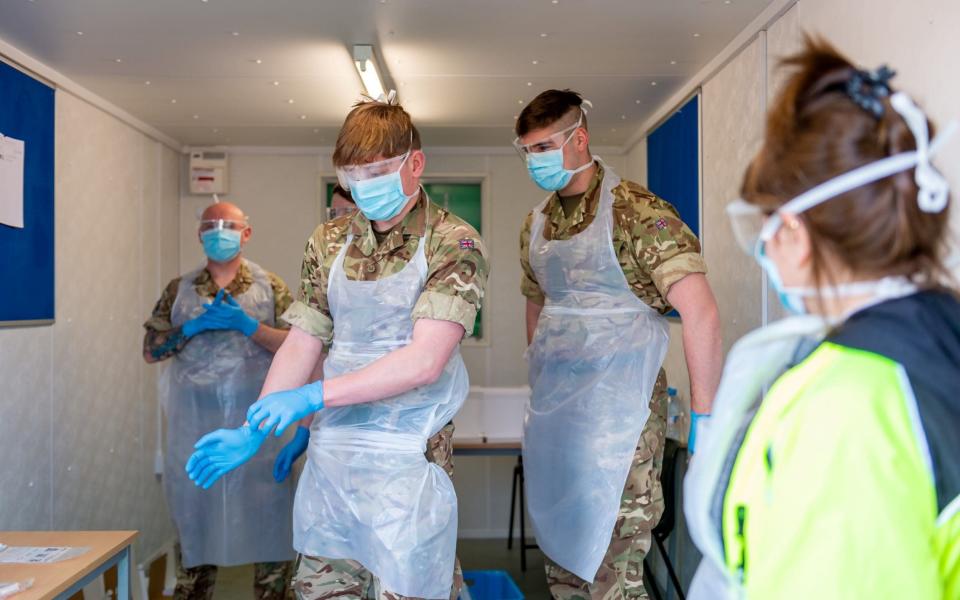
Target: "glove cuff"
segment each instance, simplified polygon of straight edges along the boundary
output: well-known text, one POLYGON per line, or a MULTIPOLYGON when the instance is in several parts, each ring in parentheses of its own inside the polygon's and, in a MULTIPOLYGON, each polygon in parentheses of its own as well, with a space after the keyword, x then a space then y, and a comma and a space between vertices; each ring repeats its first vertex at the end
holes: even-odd
POLYGON ((255 319, 253 317, 247 316, 242 325, 241 331, 246 337, 250 337, 256 332, 259 327, 260 323, 255 319))
POLYGON ((325 407, 323 392, 323 379, 303 386, 307 394, 308 400, 314 412, 321 410, 325 407))

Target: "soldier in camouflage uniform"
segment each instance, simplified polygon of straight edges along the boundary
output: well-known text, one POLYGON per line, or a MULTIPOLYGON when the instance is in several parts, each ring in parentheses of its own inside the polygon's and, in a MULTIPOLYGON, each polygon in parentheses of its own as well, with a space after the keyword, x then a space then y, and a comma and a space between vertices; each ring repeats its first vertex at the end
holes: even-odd
MULTIPOLYGON (((715 303, 704 275, 707 269, 700 253, 700 243, 672 206, 636 183, 624 180, 613 188, 613 250, 631 292, 650 307, 664 315, 676 306, 684 322, 684 348, 690 373, 694 409, 707 414, 718 382, 721 357, 719 327, 715 303)), ((546 557, 546 574, 553 598, 564 600, 613 600, 623 598, 648 598, 643 581, 643 560, 650 547, 652 531, 664 510, 660 478, 666 429, 667 380, 661 368, 650 401, 651 412, 638 441, 620 501, 620 507, 609 546, 593 581, 584 581, 546 557)), ((565 167, 590 164, 586 118, 580 108, 580 95, 569 91, 550 90, 540 95, 526 107, 517 122, 518 143, 531 144, 533 152, 562 149, 565 167), (536 148, 538 140, 547 140, 553 135, 555 141, 536 148)), ((605 167, 597 162, 570 176, 568 183, 550 196, 543 208, 543 237, 547 240, 567 240, 585 231, 597 216, 605 167)), ((534 216, 532 211, 523 224, 520 242, 522 273, 521 290, 527 301, 528 343, 533 339, 540 312, 547 300, 530 262, 531 233, 534 216)), ((569 325, 569 335, 577 336, 576 323, 569 325)))
MULTIPOLYGON (((193 339, 184 332, 185 326, 173 326, 173 309, 183 280, 178 276, 167 285, 144 326, 146 330, 143 346, 143 355, 148 364, 178 357, 193 339)), ((255 284, 254 271, 256 267, 239 255, 228 261, 209 260, 207 267, 194 276, 191 285, 198 296, 212 302, 221 289, 234 298, 242 298, 255 284)), ((175 600, 209 600, 213 596, 218 566, 211 564, 202 564, 187 568, 183 564, 181 547, 178 542, 175 549, 177 572, 177 580, 174 595, 175 600)), ((293 304, 293 299, 285 283, 275 274, 266 272, 273 300, 273 326, 261 322, 251 337, 253 342, 271 352, 276 350, 286 336, 289 326, 279 318, 293 304)), ((292 569, 292 562, 254 562, 254 594, 257 600, 282 600, 293 595, 288 585, 292 569)), ((249 237, 246 218, 237 206, 223 202, 209 207, 204 213, 201 229, 202 233, 205 224, 222 219, 243 230, 243 236, 249 237)), ((184 464, 177 467, 178 474, 165 473, 165 478, 181 475, 184 464)), ((201 331, 193 335, 205 335, 201 331)))
MULTIPOLYGON (((300 599, 337 598, 399 600, 420 596, 457 598, 462 580, 455 560, 456 500, 451 480, 452 425, 445 422, 466 398, 469 384, 458 346, 467 332, 472 330, 483 296, 488 270, 485 246, 476 231, 461 219, 432 204, 419 183, 425 163, 418 132, 401 105, 371 101, 355 105, 341 129, 333 159, 342 182, 348 184, 358 210, 322 224, 306 243, 299 298, 283 315, 293 330, 273 363, 262 397, 247 414, 253 428, 280 422, 276 430, 318 418, 309 431, 308 462, 299 483, 294 515, 296 549, 334 556, 300 555, 293 588, 300 599), (325 379, 307 385, 312 368, 326 355, 325 379), (429 467, 428 461, 442 467, 443 473, 429 467), (386 586, 403 587, 404 595, 386 586)), ((227 449, 200 447, 195 464, 228 464, 227 471, 244 462, 226 456, 243 455, 252 445, 232 432, 216 432, 210 439, 227 449)))

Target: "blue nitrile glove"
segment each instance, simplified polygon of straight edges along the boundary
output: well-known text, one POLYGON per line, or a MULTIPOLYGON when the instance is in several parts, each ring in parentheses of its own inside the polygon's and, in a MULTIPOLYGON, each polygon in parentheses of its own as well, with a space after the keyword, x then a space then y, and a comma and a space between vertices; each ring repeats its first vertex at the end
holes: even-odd
POLYGON ((254 318, 246 314, 244 310, 230 294, 224 295, 224 290, 220 289, 213 303, 204 304, 206 311, 202 316, 206 317, 208 321, 216 325, 216 329, 235 330, 240 331, 247 337, 253 336, 259 326, 259 322, 254 318))
POLYGON ((272 393, 260 399, 249 408, 247 414, 247 419, 252 427, 258 428, 267 433, 276 427, 275 432, 276 437, 281 436, 287 427, 320 410, 324 407, 323 396, 323 381, 319 381, 294 389, 272 393))
MULTIPOLYGON (((183 323, 181 328, 183 333, 188 339, 202 332, 207 331, 224 329, 220 321, 212 318, 208 310, 206 310, 198 316, 183 323)), ((212 305, 219 305, 225 292, 222 288, 217 294, 212 305)), ((211 306, 210 304, 204 304, 205 308, 211 306)))
POLYGON ((281 449, 275 461, 273 472, 273 476, 278 483, 283 482, 290 473, 292 465, 307 449, 309 441, 310 430, 304 426, 299 426, 293 439, 281 449))
POLYGON ((701 429, 707 426, 711 416, 709 413, 705 413, 701 414, 691 410, 691 422, 687 445, 689 453, 691 454, 695 453, 695 448, 698 429, 701 429))
POLYGON ((195 451, 186 464, 186 471, 191 480, 200 488, 209 489, 221 476, 243 464, 255 455, 265 439, 267 434, 247 425, 234 429, 220 429, 205 435, 195 445, 195 451))

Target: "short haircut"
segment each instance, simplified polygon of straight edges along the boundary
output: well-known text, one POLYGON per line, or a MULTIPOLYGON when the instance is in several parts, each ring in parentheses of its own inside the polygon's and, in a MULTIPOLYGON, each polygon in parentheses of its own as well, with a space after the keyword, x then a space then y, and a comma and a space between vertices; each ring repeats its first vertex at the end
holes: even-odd
POLYGON ((373 162, 379 157, 389 158, 401 155, 409 150, 421 148, 420 136, 409 115, 400 104, 376 101, 363 101, 356 104, 347 116, 337 138, 335 149, 332 159, 335 167, 373 162))
POLYGON ((583 97, 578 93, 568 89, 561 90, 551 89, 541 93, 532 100, 522 111, 516 121, 515 129, 516 135, 521 137, 534 130, 548 127, 566 118, 571 122, 563 124, 570 126, 582 115, 581 125, 585 130, 587 126, 586 116, 582 111, 583 97))
POLYGON ((347 189, 346 189, 338 183, 333 186, 331 193, 331 196, 338 195, 342 197, 352 203, 354 202, 351 192, 347 189))

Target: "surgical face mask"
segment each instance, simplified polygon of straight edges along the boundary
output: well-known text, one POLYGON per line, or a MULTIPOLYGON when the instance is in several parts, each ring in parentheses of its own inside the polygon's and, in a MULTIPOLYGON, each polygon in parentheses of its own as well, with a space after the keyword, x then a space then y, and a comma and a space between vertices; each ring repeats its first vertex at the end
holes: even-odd
POLYGON ((387 221, 398 215, 409 200, 417 194, 405 195, 400 172, 411 152, 412 148, 403 155, 365 165, 348 166, 337 170, 342 185, 348 186, 352 197, 358 208, 370 221, 387 221), (377 174, 384 171, 388 171, 383 174, 377 174))
POLYGON ((212 260, 218 262, 227 262, 233 259, 240 253, 242 232, 229 229, 213 229, 201 233, 201 239, 206 256, 212 260))
POLYGON ((557 191, 566 187, 574 175, 587 169, 593 164, 593 158, 583 165, 575 169, 564 169, 564 160, 563 149, 573 136, 582 123, 582 113, 576 124, 552 134, 543 140, 529 144, 519 144, 519 137, 514 142, 514 146, 525 160, 529 176, 538 186, 547 191, 557 191), (563 139, 558 148, 548 148, 556 143, 556 139, 563 139), (565 138, 561 136, 568 131, 571 131, 565 138))
POLYGON ((885 278, 880 280, 856 282, 819 289, 814 288, 785 286, 776 265, 766 253, 765 246, 783 225, 782 214, 798 215, 816 206, 860 187, 909 169, 915 169, 915 180, 918 187, 918 204, 923 212, 940 212, 946 207, 949 190, 948 183, 932 165, 930 159, 956 130, 956 123, 952 121, 934 141, 929 142, 926 116, 905 93, 899 92, 891 96, 891 105, 902 116, 915 137, 917 149, 885 158, 852 170, 820 184, 787 202, 768 217, 755 205, 739 200, 729 204, 726 210, 740 247, 753 256, 765 271, 781 302, 789 311, 799 314, 806 311, 803 299, 816 296, 841 297, 862 296, 891 297, 916 287, 902 278, 885 278))

